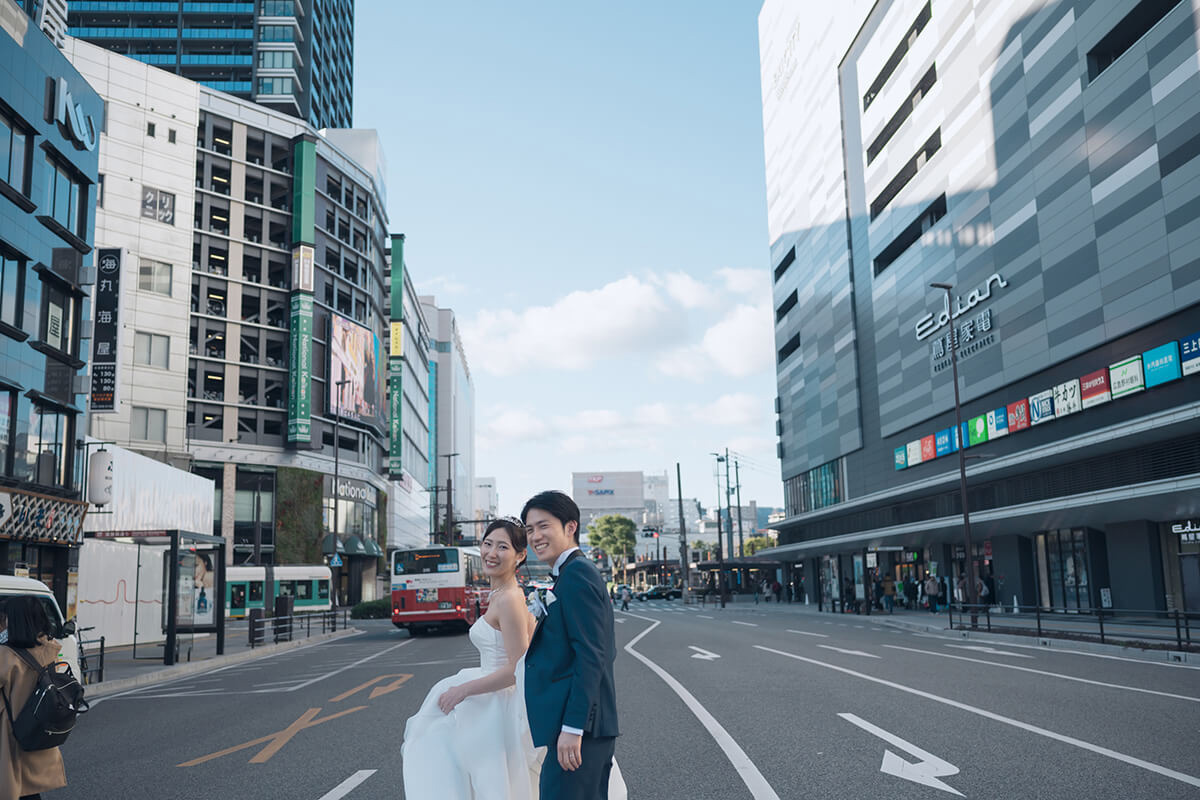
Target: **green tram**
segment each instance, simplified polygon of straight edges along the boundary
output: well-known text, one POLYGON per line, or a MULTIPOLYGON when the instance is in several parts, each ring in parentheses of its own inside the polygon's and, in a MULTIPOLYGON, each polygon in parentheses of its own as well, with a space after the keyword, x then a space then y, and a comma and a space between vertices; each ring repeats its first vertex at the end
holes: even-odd
POLYGON ((330 595, 331 571, 328 566, 231 566, 226 569, 226 613, 229 618, 245 618, 250 609, 264 609, 266 616, 271 616, 275 607, 274 598, 281 596, 292 596, 294 611, 300 613, 326 611, 331 608, 330 595))

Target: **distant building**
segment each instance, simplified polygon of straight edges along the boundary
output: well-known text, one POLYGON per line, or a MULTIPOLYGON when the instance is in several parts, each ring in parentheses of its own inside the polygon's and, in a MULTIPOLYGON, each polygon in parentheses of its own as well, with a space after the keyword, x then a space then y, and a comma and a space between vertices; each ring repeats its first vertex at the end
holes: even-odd
MULTIPOLYGON (((474 484, 474 519, 489 520, 499 515, 499 503, 496 477, 476 477, 474 484)), ((486 528, 486 522, 481 522, 476 525, 479 538, 486 528)), ((510 512, 515 515, 519 513, 519 509, 510 512)))
MULTIPOLYGON (((430 482, 437 489, 438 501, 431 507, 435 514, 432 524, 435 531, 443 531, 446 508, 445 488, 450 477, 453 495, 451 507, 454 519, 474 519, 475 405, 473 381, 454 312, 448 308, 439 307, 434 296, 420 296, 423 313, 429 324, 431 337, 430 378, 435 387, 431 395, 436 409, 436 414, 431 428, 435 444, 436 463, 431 463, 431 473, 437 476, 430 482)), ((463 529, 463 536, 470 536, 475 530, 471 525, 469 530, 463 529)))
POLYGON ((588 526, 596 519, 602 516, 617 514, 631 519, 640 530, 645 518, 646 504, 644 474, 640 471, 615 471, 611 472, 572 472, 572 496, 581 511, 581 537, 586 534, 588 526))

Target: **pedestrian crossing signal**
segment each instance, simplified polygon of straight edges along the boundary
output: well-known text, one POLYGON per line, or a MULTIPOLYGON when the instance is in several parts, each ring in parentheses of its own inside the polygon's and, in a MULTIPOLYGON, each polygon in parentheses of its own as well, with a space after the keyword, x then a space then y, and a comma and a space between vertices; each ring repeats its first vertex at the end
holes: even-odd
POLYGON ((329 567, 340 567, 344 564, 339 554, 335 553, 332 557, 329 562, 329 567))

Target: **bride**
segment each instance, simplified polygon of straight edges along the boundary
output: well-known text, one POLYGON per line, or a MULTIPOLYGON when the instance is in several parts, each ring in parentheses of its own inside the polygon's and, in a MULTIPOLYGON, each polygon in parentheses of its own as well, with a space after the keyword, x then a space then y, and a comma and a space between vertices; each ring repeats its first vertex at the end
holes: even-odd
POLYGON ((523 593, 517 582, 516 573, 527 557, 527 541, 524 527, 514 518, 502 518, 489 523, 480 546, 484 573, 492 583, 487 612, 470 628, 469 638, 480 654, 480 666, 468 668, 438 682, 427 695, 418 712, 407 722, 402 750, 405 797, 412 800, 536 800, 541 763, 546 750, 533 747, 524 705, 522 659, 536 624, 526 607, 523 593))

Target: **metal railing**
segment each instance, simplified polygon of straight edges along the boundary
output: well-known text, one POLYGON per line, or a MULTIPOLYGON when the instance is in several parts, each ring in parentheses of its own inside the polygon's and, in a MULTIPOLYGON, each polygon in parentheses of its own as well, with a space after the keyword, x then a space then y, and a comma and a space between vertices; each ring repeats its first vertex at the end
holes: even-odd
POLYGON ((86 640, 78 640, 80 666, 81 674, 79 679, 81 683, 85 685, 102 682, 104 678, 105 637, 101 635, 98 639, 86 640), (90 645, 98 645, 98 649, 86 649, 90 645))
POLYGON ((951 604, 949 608, 949 625, 952 630, 984 630, 988 632, 1014 633, 1039 637, 1072 639, 1105 643, 1173 647, 1180 650, 1200 651, 1200 612, 1195 611, 1098 608, 1090 609, 1071 609, 1055 607, 1014 605, 1009 607, 987 605, 951 604))
POLYGON ((297 638, 305 638, 338 630, 349 627, 349 607, 321 612, 296 614, 286 616, 266 617, 250 616, 247 621, 248 641, 251 648, 267 643, 268 636, 273 643, 293 641, 297 638))

